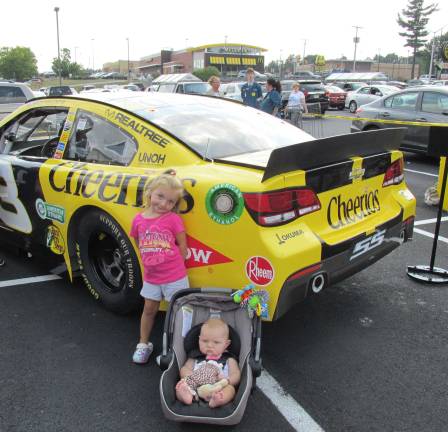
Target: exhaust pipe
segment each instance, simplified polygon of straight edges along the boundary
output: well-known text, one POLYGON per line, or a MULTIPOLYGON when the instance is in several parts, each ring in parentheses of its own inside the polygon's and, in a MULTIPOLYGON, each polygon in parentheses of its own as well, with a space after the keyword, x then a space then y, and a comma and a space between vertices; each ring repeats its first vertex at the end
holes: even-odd
POLYGON ((326 285, 326 278, 325 273, 320 273, 316 275, 311 278, 310 283, 310 287, 313 293, 313 294, 317 294, 321 292, 324 288, 326 285))

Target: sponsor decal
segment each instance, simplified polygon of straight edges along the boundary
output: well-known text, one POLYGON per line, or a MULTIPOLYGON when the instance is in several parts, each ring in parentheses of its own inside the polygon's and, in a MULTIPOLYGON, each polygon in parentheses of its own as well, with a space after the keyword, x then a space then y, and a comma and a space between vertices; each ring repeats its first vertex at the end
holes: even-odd
POLYGON ((275 234, 278 241, 278 244, 281 245, 285 243, 289 240, 299 236, 303 234, 304 232, 303 230, 299 229, 297 230, 295 230, 288 233, 282 234, 275 234))
POLYGON ((246 274, 249 280, 256 285, 261 286, 267 286, 273 281, 274 277, 274 269, 271 263, 266 258, 259 256, 255 256, 248 259, 246 263, 245 268, 246 274))
POLYGON ((244 200, 241 191, 234 185, 227 183, 222 183, 213 186, 208 192, 205 199, 208 216, 215 222, 222 225, 229 225, 239 220, 244 208, 244 200))
POLYGON ((65 222, 65 208, 51 204, 45 202, 40 198, 35 201, 35 207, 38 214, 41 219, 47 219, 63 223, 65 222))
POLYGON ((152 164, 165 164, 166 154, 156 153, 148 153, 144 152, 138 154, 138 161, 143 163, 152 164))
POLYGON ((54 154, 53 153, 53 158, 58 159, 62 159, 64 151, 62 150, 63 151, 59 150, 56 150, 54 154))
POLYGON ((188 235, 187 236, 187 255, 185 263, 187 268, 201 267, 220 264, 232 262, 233 260, 225 256, 219 252, 196 239, 188 235))
POLYGON ((143 137, 148 139, 152 142, 164 148, 171 142, 158 133, 153 130, 149 129, 146 125, 137 120, 135 120, 123 113, 108 109, 107 108, 106 113, 107 118, 114 120, 126 127, 131 129, 135 132, 143 137))
POLYGON ((56 226, 50 225, 47 232, 46 244, 54 253, 60 255, 64 254, 65 250, 65 245, 63 237, 61 232, 56 226))
POLYGON ((346 225, 353 223, 379 211, 380 211, 379 192, 378 190, 374 190, 344 201, 340 195, 331 198, 327 210, 327 220, 329 225, 334 229, 338 229, 346 225))
POLYGON ((350 172, 349 177, 350 180, 355 180, 363 177, 365 170, 364 168, 355 168, 350 172))
MULTIPOLYGON (((49 173, 49 185, 53 191, 86 198, 95 198, 102 202, 112 202, 116 204, 127 206, 139 207, 143 207, 143 196, 145 186, 152 177, 144 174, 114 172, 110 172, 99 169, 92 169, 87 163, 81 162, 63 162, 53 166, 49 173)), ((180 213, 185 214, 191 211, 194 206, 194 198, 186 189, 182 201, 180 213)), ((184 184, 189 181, 194 188, 196 183, 195 179, 187 178, 182 179, 184 184)))
POLYGON ((379 246, 383 243, 385 236, 386 231, 385 229, 375 233, 373 236, 367 238, 356 243, 351 256, 350 261, 367 252, 370 250, 375 248, 379 246))
POLYGON ((88 290, 97 301, 100 297, 98 292, 92 286, 84 272, 83 273, 84 268, 81 257, 80 247, 78 243, 76 243, 76 254, 79 267, 80 272, 81 270, 81 275, 88 290))

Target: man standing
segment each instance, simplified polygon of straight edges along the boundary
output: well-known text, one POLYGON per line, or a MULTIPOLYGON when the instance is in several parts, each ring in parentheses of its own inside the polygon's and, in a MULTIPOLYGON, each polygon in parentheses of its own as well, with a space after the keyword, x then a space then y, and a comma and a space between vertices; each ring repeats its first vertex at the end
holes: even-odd
POLYGON ((241 96, 244 104, 255 108, 259 108, 259 101, 262 97, 262 89, 260 85, 254 81, 255 75, 253 68, 248 68, 246 72, 246 77, 247 81, 241 88, 241 96))

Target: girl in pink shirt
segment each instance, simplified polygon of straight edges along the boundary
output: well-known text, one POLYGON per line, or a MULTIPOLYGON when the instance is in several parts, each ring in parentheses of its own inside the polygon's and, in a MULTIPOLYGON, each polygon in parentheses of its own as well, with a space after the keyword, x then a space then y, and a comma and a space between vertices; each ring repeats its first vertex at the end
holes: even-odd
POLYGON ((146 208, 133 219, 130 235, 137 243, 144 269, 144 281, 141 293, 145 300, 144 309, 141 317, 140 332, 140 339, 133 356, 133 362, 140 364, 146 363, 153 350, 153 344, 148 341, 162 297, 170 301, 173 294, 178 290, 188 288, 189 284, 185 264, 185 260, 187 253, 186 234, 182 220, 177 213, 179 202, 183 195, 183 185, 173 171, 157 177, 150 182, 145 192, 146 208))

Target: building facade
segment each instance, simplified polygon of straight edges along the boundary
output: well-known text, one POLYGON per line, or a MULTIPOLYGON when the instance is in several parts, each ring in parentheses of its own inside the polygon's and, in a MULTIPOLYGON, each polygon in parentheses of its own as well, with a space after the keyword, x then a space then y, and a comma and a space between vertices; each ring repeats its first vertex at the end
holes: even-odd
POLYGON ((231 43, 224 43, 199 46, 176 51, 168 50, 163 50, 159 53, 154 54, 144 57, 140 60, 141 64, 138 69, 143 74, 150 74, 155 77, 160 74, 177 73, 190 73, 194 70, 214 66, 220 70, 222 76, 236 76, 240 70, 246 69, 250 67, 262 73, 264 72, 264 53, 266 49, 252 45, 231 43))

